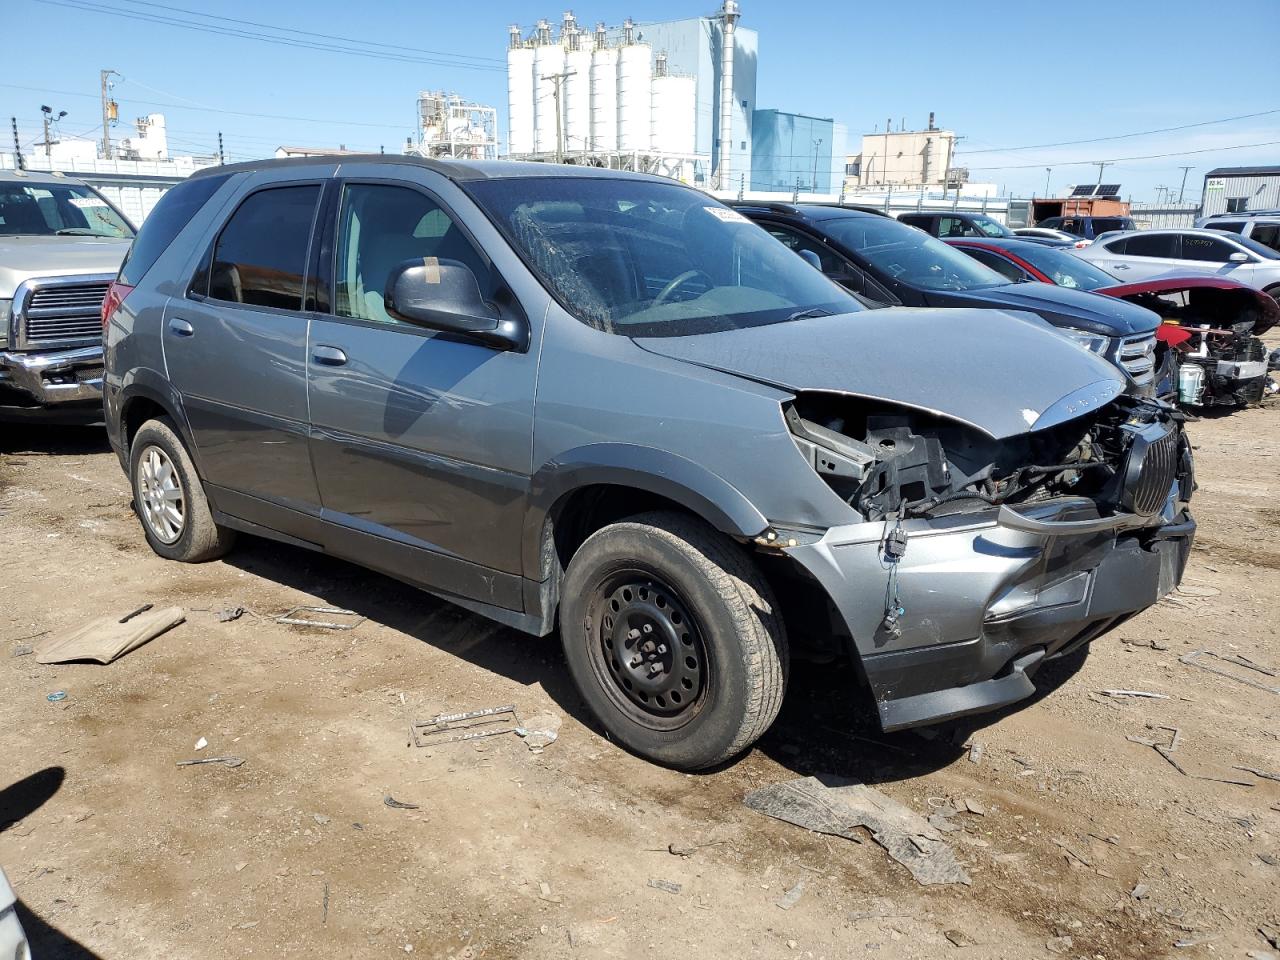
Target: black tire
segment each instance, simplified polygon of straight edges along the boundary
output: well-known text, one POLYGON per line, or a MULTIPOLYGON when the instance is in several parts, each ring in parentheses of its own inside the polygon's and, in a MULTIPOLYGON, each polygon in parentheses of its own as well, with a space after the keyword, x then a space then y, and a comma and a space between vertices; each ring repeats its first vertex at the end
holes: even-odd
POLYGON ((744 547, 695 518, 669 511, 639 515, 596 531, 575 553, 564 576, 560 613, 561 635, 569 668, 581 694, 611 736, 637 754, 672 768, 691 770, 717 765, 744 751, 766 731, 778 714, 785 689, 788 658, 786 633, 771 590, 744 547), (636 635, 642 626, 656 642, 636 635))
POLYGON ((129 449, 129 476, 134 498, 134 506, 148 543, 157 554, 168 559, 192 563, 203 562, 219 558, 231 550, 236 532, 216 524, 194 465, 171 421, 166 418, 156 418, 145 422, 134 436, 129 449), (157 519, 147 504, 163 500, 156 492, 162 489, 150 464, 167 462, 173 472, 163 474, 167 481, 171 475, 172 483, 167 489, 181 518, 180 526, 165 519, 157 519))

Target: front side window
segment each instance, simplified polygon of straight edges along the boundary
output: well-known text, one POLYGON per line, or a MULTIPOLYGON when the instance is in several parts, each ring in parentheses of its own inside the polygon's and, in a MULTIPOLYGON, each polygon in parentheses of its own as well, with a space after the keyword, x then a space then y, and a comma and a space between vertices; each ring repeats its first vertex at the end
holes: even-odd
MULTIPOLYGON (((1162 233, 1138 233, 1125 238, 1124 253, 1128 256, 1135 256, 1167 259, 1176 258, 1179 254, 1178 236, 1174 234, 1162 233)), ((1115 245, 1109 245, 1108 249, 1115 251, 1115 245)))
POLYGON ((0 182, 0 236, 78 236, 131 239, 135 231, 97 192, 86 186, 73 184, 0 182))
POLYGON ((1195 234, 1187 234, 1182 237, 1182 258, 1192 260, 1220 263, 1226 263, 1232 253, 1237 253, 1237 249, 1226 242, 1217 238, 1195 234))
POLYGON ((875 216, 848 216, 822 221, 823 230, 838 243, 861 256, 874 268, 892 279, 919 289, 963 291, 1003 285, 1008 282, 1006 278, 972 259, 957 249, 927 234, 891 219, 875 216))
POLYGON ((209 274, 208 296, 215 299, 254 306, 300 310, 306 281, 308 251, 320 186, 313 184, 262 189, 246 198, 225 225, 214 248, 209 274))
POLYGON ((1107 232, 1122 230, 1132 230, 1136 228, 1134 222, 1131 218, 1115 217, 1093 217, 1092 222, 1093 233, 1095 237, 1107 232))
POLYGON ((349 184, 344 191, 339 220, 336 278, 336 313, 342 316, 387 323, 398 323, 385 311, 384 296, 388 280, 395 268, 407 261, 421 261, 428 258, 457 261, 472 270, 483 293, 490 289, 490 270, 484 259, 440 205, 425 195, 411 188, 380 184, 349 184))
POLYGON ((991 251, 966 246, 961 248, 968 256, 997 272, 1012 282, 1018 282, 1031 279, 1027 273, 1011 261, 991 251))
POLYGON ((1030 251, 1020 251, 1021 257, 1042 273, 1050 278, 1055 285, 1064 287, 1091 291, 1115 285, 1116 279, 1099 268, 1082 259, 1061 250, 1049 247, 1045 247, 1030 251))
POLYGON ((696 191, 679 185, 638 179, 547 176, 473 181, 464 185, 547 288, 579 319, 603 331, 631 336, 680 336, 790 321, 814 313, 832 314, 862 310, 857 300, 741 214, 696 191))
POLYGON ((992 218, 981 215, 971 217, 972 227, 976 236, 981 236, 1007 238, 1014 235, 1009 229, 992 218))

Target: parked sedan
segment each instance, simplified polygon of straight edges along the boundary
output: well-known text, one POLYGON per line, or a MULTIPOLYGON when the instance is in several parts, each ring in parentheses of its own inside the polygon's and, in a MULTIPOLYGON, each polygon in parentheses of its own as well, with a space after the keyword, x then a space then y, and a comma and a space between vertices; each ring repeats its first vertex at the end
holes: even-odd
POLYGON ((1280 301, 1280 253, 1250 238, 1212 230, 1183 229, 1112 233, 1104 235, 1078 254, 1122 281, 1142 280, 1170 273, 1223 276, 1263 291, 1280 301))
POLYGON ((1165 320, 1156 335, 1169 352, 1157 350, 1158 392, 1162 398, 1177 395, 1182 403, 1193 406, 1241 406, 1260 401, 1268 387, 1267 356, 1259 336, 1280 322, 1280 303, 1249 286, 1223 277, 1170 275, 1123 284, 1093 264, 1065 252, 1017 240, 960 240, 947 242, 1014 281, 1032 281, 1085 290, 1118 298, 1152 310, 1165 320))
POLYGON ((1061 230, 1039 227, 1014 228, 1012 232, 1016 238, 1034 241, 1053 246, 1067 246, 1082 248, 1089 245, 1092 241, 1081 238, 1061 230))
POLYGON ((928 234, 878 213, 817 205, 743 202, 736 208, 842 285, 876 304, 924 307, 980 307, 1034 312, 1086 348, 1110 359, 1128 374, 1136 390, 1149 393, 1155 388, 1154 355, 1159 318, 1148 310, 1120 301, 1110 301, 1078 291, 1037 284, 1015 283, 928 234))

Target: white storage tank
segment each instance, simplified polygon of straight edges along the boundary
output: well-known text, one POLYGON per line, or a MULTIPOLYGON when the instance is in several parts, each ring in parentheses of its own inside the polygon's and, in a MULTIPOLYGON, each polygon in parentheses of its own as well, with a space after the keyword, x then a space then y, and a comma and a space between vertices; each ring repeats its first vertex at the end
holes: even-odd
POLYGON ((633 42, 634 24, 629 18, 624 24, 624 41, 618 52, 618 148, 623 151, 647 151, 650 146, 652 121, 651 106, 652 53, 650 44, 633 42))
POLYGON ((566 55, 565 70, 570 75, 566 77, 563 85, 564 107, 564 131, 566 151, 582 151, 590 148, 591 130, 591 85, 592 51, 585 48, 585 36, 576 30, 569 38, 569 48, 566 55))
POLYGON ((513 24, 510 28, 510 43, 507 56, 508 82, 509 129, 508 152, 512 154, 528 154, 535 151, 535 119, 534 50, 524 45, 519 27, 513 24))
POLYGON ((561 44, 550 42, 550 28, 546 20, 538 23, 538 37, 534 48, 535 120, 535 151, 539 153, 554 153, 556 149, 556 117, 557 105, 555 81, 550 78, 565 71, 565 51, 561 44))
POLYGON ((665 54, 660 53, 657 58, 652 85, 652 103, 651 148, 654 152, 666 154, 694 154, 696 144, 696 80, 692 77, 667 75, 665 54))
POLYGON ((607 46, 605 27, 601 22, 595 30, 595 47, 591 54, 590 89, 591 131, 591 150, 612 151, 618 148, 617 115, 618 73, 618 50, 607 46))

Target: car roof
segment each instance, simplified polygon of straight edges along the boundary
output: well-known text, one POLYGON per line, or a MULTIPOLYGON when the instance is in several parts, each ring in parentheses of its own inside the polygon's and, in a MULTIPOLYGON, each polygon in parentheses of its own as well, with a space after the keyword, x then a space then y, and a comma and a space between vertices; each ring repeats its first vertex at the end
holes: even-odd
POLYGON ((539 177, 568 177, 637 180, 673 184, 669 178, 586 165, 500 160, 439 160, 409 155, 355 154, 351 155, 260 159, 204 168, 193 174, 191 178, 239 173, 251 173, 289 168, 305 171, 309 168, 328 168, 353 164, 384 164, 390 166, 415 166, 432 170, 456 181, 467 181, 539 177))
POLYGON ((724 201, 730 206, 740 210, 785 215, 814 222, 849 217, 869 217, 892 218, 887 214, 873 208, 848 205, 807 203, 793 203, 769 201, 724 201))
POLYGON ((38 183, 47 184, 56 183, 88 186, 83 180, 66 176, 60 172, 17 170, 0 171, 0 182, 12 182, 28 184, 38 183))
POLYGON ((1055 248, 1045 244, 1022 238, 980 237, 965 237, 963 238, 944 238, 944 242, 957 246, 973 246, 1003 249, 1015 254, 1026 252, 1032 253, 1055 248))

